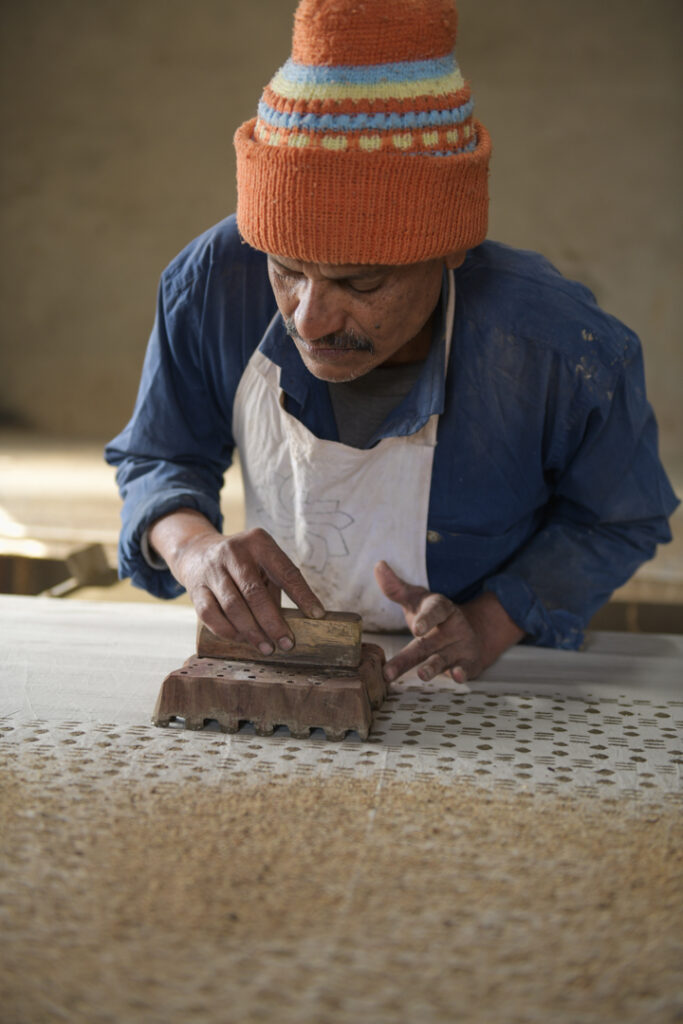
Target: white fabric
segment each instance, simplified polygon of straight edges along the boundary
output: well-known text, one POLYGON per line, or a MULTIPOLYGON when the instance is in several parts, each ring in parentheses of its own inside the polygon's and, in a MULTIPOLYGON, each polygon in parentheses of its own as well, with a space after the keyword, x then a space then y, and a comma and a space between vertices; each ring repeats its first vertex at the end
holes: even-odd
MULTIPOLYGON (((20 763, 56 779, 73 770, 76 784, 99 780, 105 787, 118 778, 145 779, 154 786, 197 775, 220 786, 235 772, 243 785, 266 775, 334 777, 438 778, 443 784, 467 779, 482 785, 573 793, 627 793, 647 799, 681 799, 681 680, 683 676, 683 636, 593 633, 583 653, 521 646, 511 649, 461 696, 449 678, 441 675, 425 685, 412 669, 391 691, 365 744, 353 732, 341 743, 329 743, 317 729, 308 741, 293 742, 285 728, 268 738, 256 737, 250 725, 235 735, 154 728, 149 722, 162 679, 195 650, 196 616, 192 607, 162 603, 107 603, 0 595, 0 765, 20 763)), ((399 651, 407 636, 368 637, 383 646, 388 657, 399 651)))
MULTIPOLYGON (((426 549, 427 518, 433 458, 439 415, 433 414, 422 429, 412 435, 384 438, 372 449, 363 450, 315 437, 301 422, 285 411, 277 366, 257 349, 244 372, 234 400, 233 433, 239 450, 244 483, 247 526, 265 528, 300 569, 326 608, 359 612, 368 631, 392 631, 406 628, 402 608, 384 596, 374 578, 373 567, 382 558, 405 580, 427 588, 426 549)), ((453 272, 449 272, 445 366, 448 362, 454 317, 455 291, 453 272)))

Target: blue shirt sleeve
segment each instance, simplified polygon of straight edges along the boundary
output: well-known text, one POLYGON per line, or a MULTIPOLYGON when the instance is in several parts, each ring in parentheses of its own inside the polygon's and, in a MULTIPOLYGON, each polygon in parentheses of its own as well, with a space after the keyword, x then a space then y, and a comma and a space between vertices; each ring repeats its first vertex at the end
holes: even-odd
POLYGON ((642 563, 654 556, 658 544, 671 540, 668 517, 678 503, 659 460, 656 421, 646 398, 641 348, 633 335, 623 360, 609 369, 586 358, 576 366, 563 368, 565 379, 554 392, 551 435, 545 471, 552 491, 539 529, 503 568, 487 580, 483 589, 495 593, 512 618, 528 634, 528 643, 576 650, 581 645, 586 624, 617 587, 625 583, 642 563))
POLYGON ((656 421, 646 396, 640 340, 623 324, 600 308, 587 288, 565 278, 539 255, 488 242, 472 251, 457 273, 456 328, 432 480, 427 557, 430 588, 462 604, 485 590, 495 593, 513 620, 526 632, 528 643, 573 649, 581 645, 585 627, 596 610, 671 536, 667 520, 678 503, 659 459, 656 421))
POLYGON ((231 217, 190 244, 163 273, 159 288, 156 315, 144 362, 140 386, 132 418, 123 431, 106 447, 105 458, 117 468, 117 482, 123 499, 122 526, 119 543, 119 574, 158 597, 175 597, 183 590, 168 571, 151 568, 140 549, 141 537, 154 520, 184 506, 202 512, 219 530, 222 526, 219 498, 225 470, 230 466, 234 444, 231 425, 234 394, 246 364, 275 308, 263 267, 265 258, 242 243, 231 217), (251 315, 245 315, 247 294, 251 315))

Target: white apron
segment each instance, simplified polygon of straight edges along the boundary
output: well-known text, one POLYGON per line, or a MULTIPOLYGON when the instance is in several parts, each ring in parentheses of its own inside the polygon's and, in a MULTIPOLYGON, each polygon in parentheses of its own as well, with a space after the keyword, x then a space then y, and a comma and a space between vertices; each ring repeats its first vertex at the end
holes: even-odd
MULTIPOLYGON (((381 632, 406 629, 402 607, 386 598, 375 581, 373 567, 382 558, 407 582, 427 587, 426 550, 427 518, 438 414, 434 414, 418 432, 407 436, 385 438, 368 451, 317 438, 303 424, 285 410, 279 382, 279 368, 257 348, 248 363, 236 392, 232 428, 239 452, 244 484, 247 528, 263 527, 301 570, 310 586, 327 609, 358 612, 366 630, 381 632)), ((448 276, 445 367, 447 368, 454 320, 455 288, 452 270, 448 276)))

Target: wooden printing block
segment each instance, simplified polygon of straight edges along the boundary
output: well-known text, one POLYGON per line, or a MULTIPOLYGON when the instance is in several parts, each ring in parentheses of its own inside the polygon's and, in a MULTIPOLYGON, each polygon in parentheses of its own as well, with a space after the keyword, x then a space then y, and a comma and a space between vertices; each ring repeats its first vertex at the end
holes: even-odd
POLYGON ((182 667, 170 673, 162 684, 152 718, 154 725, 165 727, 175 718, 184 718, 186 728, 199 730, 209 721, 216 720, 222 731, 236 732, 243 723, 252 722, 258 735, 270 735, 278 725, 285 725, 296 739, 307 738, 312 728, 322 728, 329 740, 342 740, 348 731, 356 731, 363 740, 367 739, 372 722, 372 710, 380 707, 387 691, 382 671, 385 659, 382 648, 374 644, 362 644, 360 662, 355 670, 306 668, 279 663, 268 664, 192 656, 182 667))
POLYGON ((294 638, 294 647, 289 651, 276 650, 270 655, 265 655, 249 643, 219 637, 199 621, 197 635, 197 656, 207 658, 220 658, 237 661, 252 661, 323 667, 357 668, 361 660, 362 618, 354 613, 330 611, 321 619, 308 618, 298 609, 283 608, 280 612, 287 622, 294 638))

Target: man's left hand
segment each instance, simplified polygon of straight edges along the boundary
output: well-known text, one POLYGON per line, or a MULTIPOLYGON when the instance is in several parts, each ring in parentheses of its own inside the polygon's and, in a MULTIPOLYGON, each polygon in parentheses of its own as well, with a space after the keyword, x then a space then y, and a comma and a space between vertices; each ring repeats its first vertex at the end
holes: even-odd
POLYGON ((421 680, 428 681, 441 672, 462 683, 475 678, 508 648, 522 639, 524 633, 509 617, 494 594, 486 593, 463 605, 456 605, 446 597, 402 580, 384 561, 375 565, 375 576, 384 595, 401 605, 408 626, 415 638, 385 664, 384 677, 391 682, 410 669, 419 666, 417 674, 421 680))

